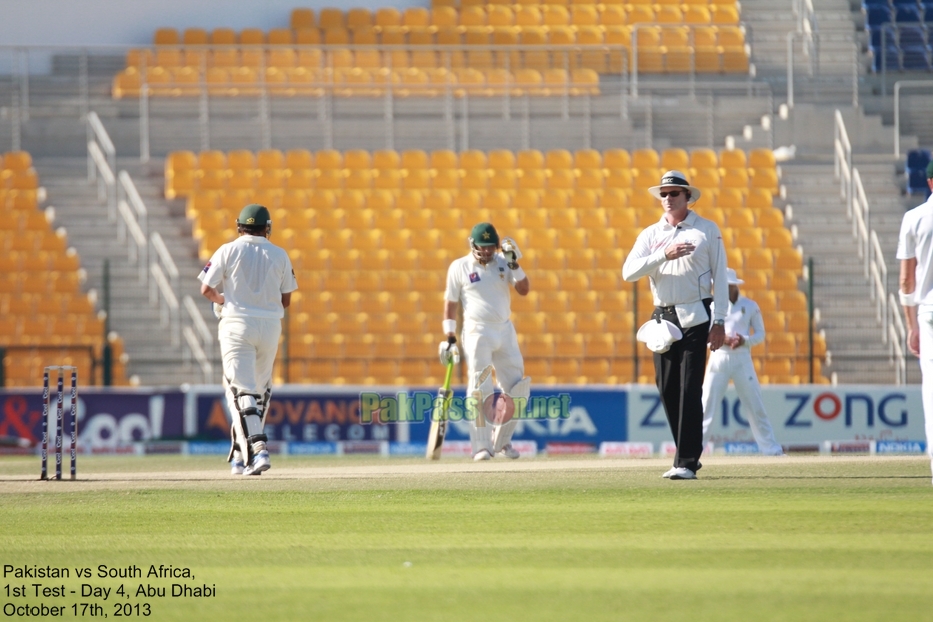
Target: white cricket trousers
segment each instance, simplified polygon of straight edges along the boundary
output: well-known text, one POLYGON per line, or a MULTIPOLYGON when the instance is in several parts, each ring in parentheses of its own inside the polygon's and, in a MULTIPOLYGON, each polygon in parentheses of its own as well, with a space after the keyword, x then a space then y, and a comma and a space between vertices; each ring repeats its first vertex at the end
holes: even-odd
MULTIPOLYGON (((467 396, 471 396, 475 390, 481 388, 476 386, 476 375, 491 363, 495 370, 497 383, 502 390, 508 392, 524 377, 524 363, 519 347, 516 332, 512 323, 510 321, 500 324, 465 323, 461 337, 462 351, 467 363, 468 376, 467 396)), ((488 425, 483 428, 477 428, 474 421, 471 428, 471 440, 473 455, 485 448, 494 453, 510 442, 517 421, 513 420, 501 426, 488 425)), ((487 381, 483 389, 483 399, 488 395, 491 382, 487 381)))
POLYGON ((921 387, 925 424, 925 430, 927 453, 931 460, 931 469, 933 469, 933 432, 933 307, 921 306, 918 310, 918 319, 920 344, 920 364, 922 376, 922 383, 921 387))
POLYGON ((714 417, 720 409, 720 405, 731 380, 734 384, 760 453, 764 455, 781 455, 784 451, 775 437, 771 424, 767 417, 761 394, 760 384, 756 374, 749 348, 732 349, 725 346, 711 353, 705 376, 703 390, 703 433, 706 437, 714 417))
MULTIPOLYGON (((228 384, 236 388, 238 392, 254 393, 262 396, 271 385, 274 363, 281 331, 281 319, 262 318, 234 317, 220 319, 218 333, 221 350, 224 376, 228 384)), ((237 412, 235 405, 232 405, 231 415, 237 412)))

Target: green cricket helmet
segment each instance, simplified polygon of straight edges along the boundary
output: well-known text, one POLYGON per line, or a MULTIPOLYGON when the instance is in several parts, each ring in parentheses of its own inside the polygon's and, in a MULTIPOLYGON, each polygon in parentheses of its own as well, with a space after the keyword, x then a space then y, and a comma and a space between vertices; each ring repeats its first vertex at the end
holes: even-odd
POLYGON ((492 246, 498 248, 500 240, 499 236, 495 228, 491 223, 485 222, 476 225, 472 228, 469 240, 474 258, 482 263, 486 259, 480 252, 478 248, 492 246))
POLYGON ((269 210, 264 206, 257 204, 249 204, 242 209, 236 223, 241 226, 265 228, 270 232, 272 221, 269 210))

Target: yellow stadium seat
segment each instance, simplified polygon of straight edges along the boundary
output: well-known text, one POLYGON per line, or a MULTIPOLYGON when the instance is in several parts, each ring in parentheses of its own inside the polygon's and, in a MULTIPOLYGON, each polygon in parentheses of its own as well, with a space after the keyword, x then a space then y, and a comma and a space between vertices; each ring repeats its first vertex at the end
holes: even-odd
POLYGON ((763 168, 759 169, 752 169, 753 174, 750 180, 750 188, 766 190, 772 193, 777 192, 779 188, 779 183, 776 171, 772 168, 763 168))
POLYGON ((782 311, 786 312, 797 311, 807 311, 807 300, 805 294, 797 289, 792 290, 785 290, 776 292, 778 308, 782 311))
POLYGON ((759 169, 762 168, 773 168, 776 166, 776 162, 773 153, 770 149, 762 148, 751 149, 748 155, 748 167, 759 169))
POLYGON ((713 169, 718 168, 718 156, 714 150, 705 148, 699 148, 691 151, 689 164, 692 169, 713 169))
MULTIPOLYGON (((764 270, 752 269, 746 269, 738 274, 739 278, 744 281, 742 288, 747 291, 754 292, 758 290, 766 290, 768 287, 768 272, 764 270)), ((755 297, 753 292, 750 297, 755 297)))
POLYGON ((711 14, 709 9, 707 6, 695 5, 685 5, 683 12, 683 22, 686 24, 707 25, 711 23, 711 14))
POLYGON ((743 190, 747 189, 749 184, 749 179, 747 169, 743 168, 725 168, 721 178, 721 188, 735 188, 743 190))
POLYGON ((739 14, 737 9, 733 4, 732 6, 719 4, 711 6, 711 23, 715 25, 739 25, 739 14))
MULTIPOLYGON (((744 266, 746 270, 762 270, 769 271, 773 270, 774 262, 773 253, 770 248, 750 248, 745 251, 744 256, 744 266)), ((735 267, 730 264, 731 267, 735 267)))
POLYGON ((767 333, 765 343, 767 353, 769 357, 795 357, 797 354, 797 346, 795 336, 787 333, 767 333))
POLYGON ((786 319, 786 329, 788 332, 795 333, 801 336, 808 335, 810 326, 810 318, 808 310, 804 310, 786 311, 782 311, 786 319))
POLYGON ((748 190, 748 195, 746 199, 746 206, 750 208, 767 208, 773 206, 773 196, 771 191, 763 188, 753 187, 748 190))
POLYGON ((793 246, 793 237, 789 229, 783 228, 770 228, 764 230, 763 241, 766 247, 773 249, 790 248, 793 246))
POLYGON ((742 207, 734 208, 724 209, 725 219, 726 226, 732 228, 751 227, 755 227, 755 220, 752 212, 742 207))
POLYGON ((745 152, 740 149, 724 149, 719 152, 719 166, 726 169, 733 168, 747 168, 747 160, 745 152))
MULTIPOLYGON (((631 153, 632 162, 631 166, 636 169, 656 169, 660 167, 660 158, 656 150, 649 148, 640 148, 631 153)), ((656 180, 649 185, 656 185, 656 180)))
POLYGON ((627 12, 627 24, 632 25, 642 23, 652 23, 656 22, 655 14, 650 5, 633 4, 627 12))

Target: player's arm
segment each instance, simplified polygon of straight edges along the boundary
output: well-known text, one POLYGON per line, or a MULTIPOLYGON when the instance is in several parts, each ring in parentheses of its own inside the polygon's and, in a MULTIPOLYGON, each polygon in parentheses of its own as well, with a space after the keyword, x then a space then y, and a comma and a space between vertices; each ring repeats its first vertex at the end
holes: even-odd
POLYGON ((750 323, 751 334, 744 337, 743 341, 748 344, 749 348, 753 347, 765 341, 766 334, 762 316, 759 308, 756 307, 755 311, 751 314, 750 323))
POLYGON ((634 282, 643 277, 654 273, 657 267, 668 260, 665 247, 652 251, 650 246, 651 240, 647 228, 639 234, 632 249, 626 258, 622 268, 623 279, 627 282, 634 282))
POLYGON ((448 322, 453 321, 454 330, 445 330, 445 334, 448 336, 455 336, 455 331, 456 321, 458 302, 454 302, 447 300, 444 305, 444 315, 443 319, 447 324, 448 329, 452 325, 448 322))
POLYGON ((516 243, 512 238, 507 237, 503 238, 501 246, 503 254, 509 268, 512 272, 512 279, 516 291, 519 295, 524 296, 528 294, 530 290, 530 283, 526 275, 518 262, 523 256, 516 243))
POLYGON ((222 305, 224 304, 224 296, 215 288, 202 283, 200 290, 201 294, 210 301, 217 304, 222 305))
POLYGON ((912 353, 919 356, 919 327, 917 317, 917 308, 914 296, 916 285, 916 266, 917 262, 915 258, 902 259, 900 263, 900 273, 899 277, 900 289, 899 294, 902 307, 904 312, 908 330, 908 347, 912 353))
POLYGON ((281 300, 283 308, 287 308, 290 306, 291 298, 291 292, 287 293, 283 293, 281 296, 281 300))

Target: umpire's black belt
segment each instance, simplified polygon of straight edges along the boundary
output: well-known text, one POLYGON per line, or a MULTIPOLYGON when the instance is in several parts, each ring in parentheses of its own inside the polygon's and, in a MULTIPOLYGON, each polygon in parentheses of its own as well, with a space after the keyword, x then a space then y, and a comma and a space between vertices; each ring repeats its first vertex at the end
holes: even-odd
POLYGON ((655 309, 661 311, 662 313, 666 313, 671 314, 676 312, 676 308, 675 304, 670 306, 656 306, 655 309))

